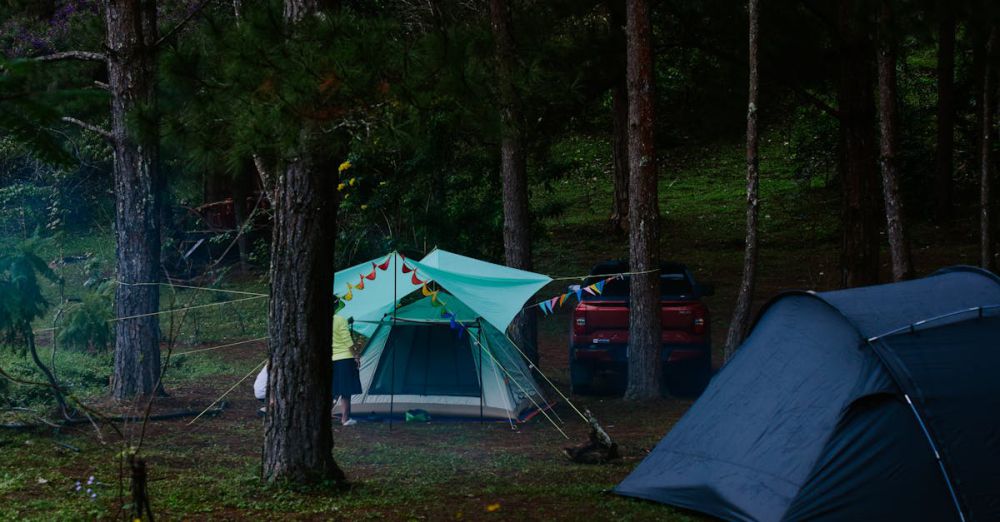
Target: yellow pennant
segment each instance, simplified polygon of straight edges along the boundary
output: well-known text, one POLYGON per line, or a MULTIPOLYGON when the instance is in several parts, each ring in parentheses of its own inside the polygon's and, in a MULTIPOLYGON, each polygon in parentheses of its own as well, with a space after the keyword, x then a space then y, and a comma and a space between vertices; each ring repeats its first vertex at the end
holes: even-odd
POLYGON ((343 300, 347 301, 351 301, 353 299, 353 295, 352 290, 350 287, 348 291, 343 297, 343 300))
POLYGON ((421 288, 421 289, 423 296, 428 297, 432 295, 434 293, 429 290, 429 289, 426 284, 423 284, 421 288))

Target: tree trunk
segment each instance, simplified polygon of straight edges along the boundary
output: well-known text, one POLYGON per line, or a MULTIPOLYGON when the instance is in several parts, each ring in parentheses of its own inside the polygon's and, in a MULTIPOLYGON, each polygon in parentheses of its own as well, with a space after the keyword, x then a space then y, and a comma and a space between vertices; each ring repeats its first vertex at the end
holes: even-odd
POLYGON ((155 87, 156 57, 156 4, 152 1, 106 0, 105 7, 108 53, 108 69, 112 116, 111 120, 114 157, 113 169, 116 195, 115 223, 117 276, 121 283, 116 287, 115 316, 122 319, 115 322, 115 354, 112 393, 119 400, 155 392, 160 375, 159 322, 156 313, 159 308, 159 287, 154 284, 160 280, 160 239, 162 191, 158 162, 158 136, 155 117, 157 102, 155 87), (139 110, 151 112, 143 114, 138 125, 130 124, 139 110))
POLYGON ((724 355, 727 361, 733 355, 746 336, 755 284, 758 246, 758 224, 759 206, 758 191, 760 178, 758 151, 759 140, 758 125, 759 75, 759 0, 750 0, 748 5, 749 25, 749 75, 746 147, 747 180, 746 197, 746 232, 743 271, 737 299, 727 336, 724 355))
MULTIPOLYGON (((617 68, 612 92, 612 123, 613 193, 612 212, 609 220, 613 229, 626 234, 628 229, 629 194, 628 127, 628 92, 625 67, 617 68)), ((608 3, 610 15, 612 45, 624 56, 626 51, 625 22, 624 6, 619 2, 612 1, 608 3)))
POLYGON ((950 219, 952 210, 952 190, 954 135, 954 53, 956 24, 954 10, 951 0, 941 0, 939 7, 939 36, 937 60, 937 139, 935 175, 936 209, 938 217, 942 219, 950 219))
POLYGON ((838 96, 841 118, 842 157, 841 161, 842 221, 841 283, 844 288, 874 284, 878 282, 879 216, 877 197, 877 179, 874 100, 871 58, 873 54, 869 36, 871 32, 863 12, 867 5, 857 6, 853 0, 841 0, 838 19, 842 42, 838 96))
MULTIPOLYGON (((295 156, 287 160, 286 168, 274 181, 274 218, 271 251, 271 282, 269 312, 269 358, 267 415, 265 419, 262 477, 270 482, 316 483, 328 480, 344 483, 346 478, 332 457, 331 396, 330 391, 333 300, 331 289, 333 285, 336 205, 336 168, 329 165, 322 169, 312 152, 320 138, 315 129, 307 126, 302 131, 295 156)), ((285 0, 286 23, 294 29, 295 23, 316 12, 315 2, 285 0)))
POLYGON ((982 124, 980 146, 980 166, 981 170, 980 189, 980 230, 981 266, 989 270, 995 270, 996 258, 993 247, 992 227, 992 190, 993 162, 992 151, 994 136, 994 113, 996 108, 995 91, 996 68, 995 63, 998 41, 997 29, 994 25, 991 29, 986 51, 986 64, 983 75, 982 100, 980 106, 982 124))
POLYGON ((904 232, 903 217, 903 206, 899 190, 899 170, 897 157, 898 129, 896 62, 895 28, 891 0, 882 0, 879 15, 878 83, 879 87, 880 137, 880 161, 884 202, 893 279, 899 281, 912 278, 913 272, 909 245, 904 232))
POLYGON ((643 273, 630 275, 630 298, 628 364, 628 385, 625 395, 626 400, 648 399, 659 395, 661 376, 661 326, 659 318, 659 276, 656 272, 659 240, 657 165, 654 137, 654 74, 651 29, 648 0, 627 0, 627 73, 629 105, 630 224, 629 231, 630 271, 643 273))
MULTIPOLYGON (((531 251, 530 222, 526 165, 526 149, 524 139, 524 118, 519 97, 514 84, 516 52, 512 34, 510 4, 505 0, 490 0, 491 27, 495 45, 501 131, 501 171, 504 218, 503 238, 506 264, 511 267, 526 270, 532 270, 531 251)), ((511 338, 525 353, 533 363, 538 364, 537 331, 537 319, 532 308, 517 316, 511 325, 511 338)))

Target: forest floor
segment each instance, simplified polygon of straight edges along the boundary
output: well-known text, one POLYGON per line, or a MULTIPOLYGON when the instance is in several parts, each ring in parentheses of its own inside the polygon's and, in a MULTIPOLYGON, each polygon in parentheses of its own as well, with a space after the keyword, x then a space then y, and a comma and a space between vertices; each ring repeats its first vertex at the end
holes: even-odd
MULTIPOLYGON (((153 510, 160 520, 320 519, 455 520, 694 520, 699 516, 656 504, 619 497, 607 492, 626 476, 692 404, 690 399, 669 398, 638 404, 611 397, 571 396, 574 405, 592 410, 622 447, 622 461, 607 465, 580 465, 567 461, 560 449, 587 441, 587 428, 563 399, 555 407, 568 441, 541 415, 513 430, 507 422, 433 422, 425 424, 362 422, 353 427, 334 427, 335 457, 355 485, 348 493, 321 487, 305 489, 267 487, 259 481, 262 426, 252 394, 253 370, 265 357, 262 341, 172 358, 165 383, 170 396, 153 403, 153 414, 203 409, 246 376, 225 399, 225 412, 213 417, 150 422, 142 444, 149 471, 149 492, 153 510)), ((58 431, 0 432, 0 518, 29 520, 122 518, 120 454, 125 449, 119 436, 104 428, 102 442, 88 424, 58 431)), ((742 176, 740 148, 725 151, 707 150, 682 173, 664 176, 661 209, 666 219, 662 250, 672 259, 687 263, 699 278, 716 284, 716 295, 706 300, 713 313, 712 329, 717 366, 740 275, 742 239, 742 176)), ((829 289, 837 286, 837 250, 835 190, 801 184, 764 159, 764 171, 775 173, 761 185, 764 198, 763 237, 756 307, 786 288, 829 289)), ((536 270, 553 275, 583 274, 595 261, 623 256, 625 241, 607 230, 609 187, 585 172, 548 190, 543 198, 566 206, 561 214, 548 219, 535 248, 536 270)), ((173 352, 179 353, 262 336, 264 307, 260 300, 219 307, 223 312, 199 312, 189 316, 173 352)), ((942 266, 975 262, 972 218, 943 229, 920 221, 912 228, 917 274, 926 274, 942 266)), ((108 410, 141 414, 144 403, 116 407, 100 397, 106 388, 108 356, 60 352, 60 375, 92 405, 108 410)), ((568 393, 567 350, 570 305, 540 322, 541 367, 563 393, 568 393)), ((220 298, 179 291, 165 306, 198 304, 220 298)), ((30 367, 7 354, 3 366, 24 372, 30 367)), ((141 424, 123 425, 126 438, 135 445, 141 424)), ((238 283, 234 288, 260 290, 265 286, 259 278, 238 283)), ((563 153, 585 155, 594 148, 584 144, 563 153)), ((50 355, 51 341, 40 339, 43 359, 50 355)), ((87 249, 85 238, 66 252, 87 249)), ((541 293, 560 291, 555 285, 541 293)))

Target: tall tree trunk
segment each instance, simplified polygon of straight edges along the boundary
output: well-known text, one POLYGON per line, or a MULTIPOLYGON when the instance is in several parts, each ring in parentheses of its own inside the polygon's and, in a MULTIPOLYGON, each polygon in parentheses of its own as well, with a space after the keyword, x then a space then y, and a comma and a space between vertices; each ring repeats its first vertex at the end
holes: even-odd
POLYGON ((983 75, 982 100, 980 107, 982 124, 980 146, 980 167, 981 171, 980 188, 980 232, 981 266, 987 270, 996 270, 996 256, 994 252, 993 243, 992 188, 993 167, 994 113, 996 109, 996 77, 997 73, 995 62, 997 54, 998 36, 997 27, 993 26, 990 30, 990 34, 986 49, 986 64, 983 75))
POLYGON ((956 26, 954 8, 951 0, 941 0, 939 4, 939 37, 937 55, 937 140, 935 174, 935 204, 938 217, 944 219, 950 219, 952 210, 952 193, 954 134, 954 63, 956 26))
MULTIPOLYGON (((295 155, 288 159, 283 173, 274 180, 274 218, 271 251, 271 282, 269 312, 269 358, 267 415, 265 419, 262 477, 269 482, 317 483, 328 480, 343 482, 347 479, 332 457, 333 441, 330 416, 332 401, 330 391, 333 300, 331 290, 333 284, 336 205, 336 168, 326 163, 321 164, 313 153, 321 136, 307 123, 302 131, 295 155)), ((286 23, 294 33, 296 24, 305 17, 317 14, 316 2, 285 0, 286 23)))
POLYGON ((760 178, 758 151, 759 140, 758 125, 759 75, 759 0, 750 0, 748 5, 749 25, 749 51, 748 55, 749 71, 748 103, 746 141, 747 186, 746 191, 746 232, 743 271, 737 299, 727 336, 724 355, 727 361, 746 337, 750 314, 750 308, 755 286, 758 245, 758 222, 759 206, 758 191, 760 178))
POLYGON ((657 162, 654 138, 654 68, 648 0, 627 0, 627 70, 629 105, 630 218, 629 235, 630 271, 639 273, 630 276, 630 298, 628 364, 628 386, 624 397, 630 401, 658 397, 661 378, 661 331, 659 303, 659 275, 657 269, 659 233, 657 162))
POLYGON ((842 157, 841 161, 842 221, 841 284, 845 287, 870 285, 878 282, 879 213, 876 183, 877 179, 874 99, 871 60, 873 53, 869 36, 871 32, 864 10, 868 8, 867 4, 859 5, 853 0, 841 0, 838 19, 841 39, 840 72, 838 95, 841 118, 842 157))
POLYGON ((880 137, 880 161, 883 193, 893 277, 894 282, 912 278, 913 272, 909 245, 904 232, 903 215, 903 205, 899 191, 899 169, 896 155, 898 139, 897 123, 898 119, 897 102, 896 56, 895 31, 891 0, 881 0, 879 19, 878 81, 879 87, 880 137))
MULTIPOLYGON (((612 99, 612 113, 613 203, 610 223, 613 229, 624 233, 628 230, 629 193, 628 124, 628 92, 625 67, 616 67, 614 84, 611 91, 612 99)), ((610 1, 609 6, 612 44, 622 57, 626 51, 625 21, 624 5, 619 1, 610 1)))
POLYGON ((162 190, 158 161, 159 149, 156 116, 157 99, 155 88, 156 56, 156 3, 152 1, 106 0, 105 8, 108 54, 108 68, 112 115, 113 166, 116 200, 115 226, 117 274, 121 283, 116 287, 115 314, 121 319, 115 322, 115 350, 112 394, 118 400, 155 392, 160 373, 159 322, 155 313, 159 310, 159 287, 154 284, 160 280, 160 241, 162 190), (142 124, 130 125, 131 118, 141 111, 149 111, 138 119, 142 124))
MULTIPOLYGON (((512 33, 511 9, 507 0, 490 0, 491 27, 495 45, 500 117, 502 133, 501 142, 501 177, 502 181, 504 220, 503 237, 506 264, 511 267, 526 270, 532 270, 531 251, 530 222, 526 165, 526 150, 524 136, 524 117, 519 96, 514 85, 516 54, 512 33)), ((525 353, 532 362, 537 364, 539 358, 537 344, 537 318, 532 308, 518 316, 511 325, 511 338, 525 353)))

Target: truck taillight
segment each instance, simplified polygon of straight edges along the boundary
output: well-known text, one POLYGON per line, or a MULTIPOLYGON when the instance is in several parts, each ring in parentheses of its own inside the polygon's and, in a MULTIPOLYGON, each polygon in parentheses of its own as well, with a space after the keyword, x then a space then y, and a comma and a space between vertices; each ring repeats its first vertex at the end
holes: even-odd
POLYGON ((693 320, 692 331, 695 334, 704 334, 705 330, 706 320, 702 317, 697 317, 693 320))
POLYGON ((575 310, 574 313, 573 325, 574 333, 583 335, 587 333, 586 329, 586 325, 587 325, 585 312, 581 310, 575 310))

